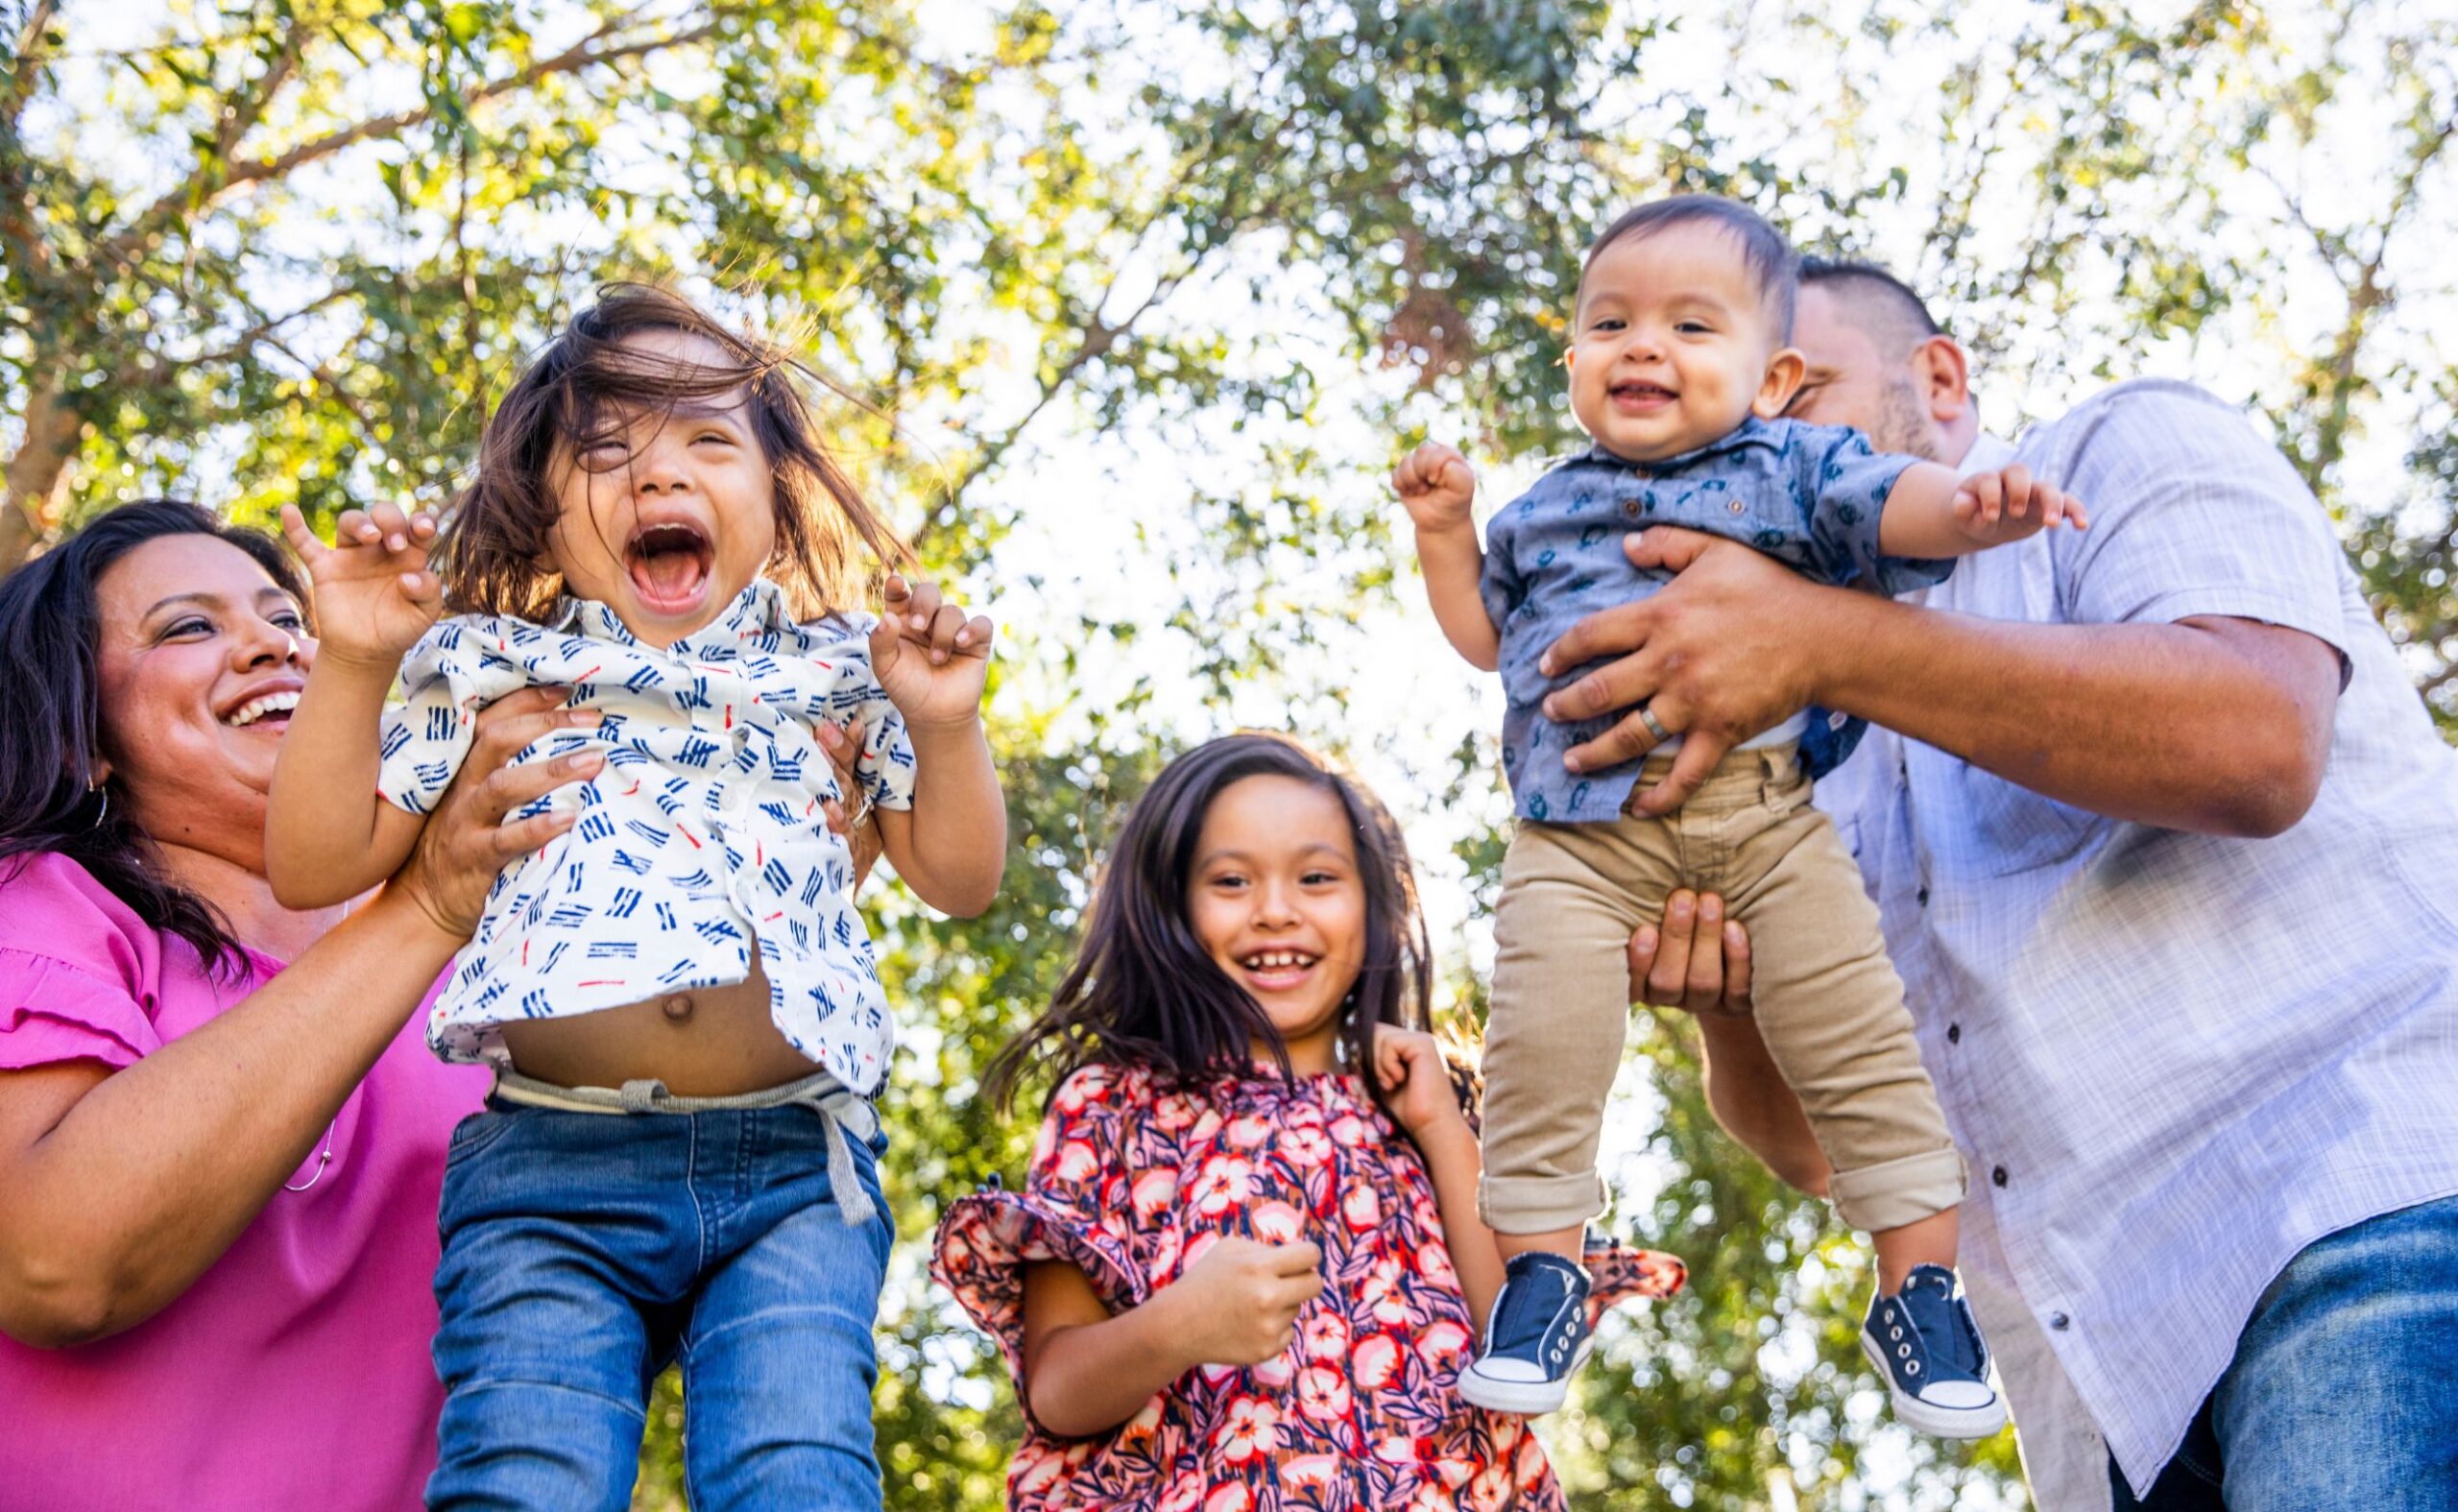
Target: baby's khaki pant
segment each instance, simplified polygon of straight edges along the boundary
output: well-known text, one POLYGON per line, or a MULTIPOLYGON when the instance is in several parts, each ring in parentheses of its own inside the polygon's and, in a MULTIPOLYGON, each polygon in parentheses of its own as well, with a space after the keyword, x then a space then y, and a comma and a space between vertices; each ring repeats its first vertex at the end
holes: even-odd
MULTIPOLYGON (((1602 1120, 1623 1048, 1628 1010, 1626 944, 1636 926, 1659 923, 1664 900, 1677 886, 1720 893, 1750 936, 1755 1020, 1774 1063, 1799 1100, 1833 1172, 1831 1195, 1842 1216, 1859 1230, 1890 1230, 1957 1206, 1964 1193, 1964 1168, 1918 1055, 1899 979, 1885 954, 1876 910, 1830 821, 1809 804, 1811 786, 1790 746, 1732 752, 1683 808, 1660 820, 1627 812, 1611 824, 1521 824, 1507 851, 1496 920, 1497 966, 1484 1050, 1483 1215, 1498 1232, 1532 1235, 1575 1227, 1603 1211, 1605 1193, 1595 1166, 1602 1120)), ((1639 780, 1643 790, 1665 767, 1658 761, 1639 780)))

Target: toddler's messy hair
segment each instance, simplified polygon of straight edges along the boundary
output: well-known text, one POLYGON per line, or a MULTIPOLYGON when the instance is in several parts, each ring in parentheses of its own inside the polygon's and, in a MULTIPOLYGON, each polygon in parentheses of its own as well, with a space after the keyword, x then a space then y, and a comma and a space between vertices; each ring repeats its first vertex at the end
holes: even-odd
POLYGON ((795 374, 837 392, 781 347, 733 330, 682 295, 647 284, 606 285, 533 360, 497 405, 482 435, 475 476, 454 504, 435 563, 451 611, 543 619, 563 588, 546 556, 560 511, 553 469, 561 443, 565 467, 591 444, 619 435, 638 415, 742 392, 747 421, 773 471, 778 548, 767 568, 803 618, 862 600, 870 569, 856 556, 856 541, 883 565, 909 560, 906 544, 869 506, 817 431, 795 374), (627 338, 656 330, 705 338, 724 355, 714 364, 675 360, 627 345, 627 338))
POLYGON ((1643 238, 1677 226, 1706 224, 1726 231, 1739 240, 1747 272, 1782 344, 1789 344, 1793 335, 1798 270, 1796 254, 1785 236, 1755 211, 1741 203, 1719 196, 1692 194, 1652 202, 1624 212, 1594 240, 1583 258, 1582 272, 1610 247, 1624 240, 1643 238))

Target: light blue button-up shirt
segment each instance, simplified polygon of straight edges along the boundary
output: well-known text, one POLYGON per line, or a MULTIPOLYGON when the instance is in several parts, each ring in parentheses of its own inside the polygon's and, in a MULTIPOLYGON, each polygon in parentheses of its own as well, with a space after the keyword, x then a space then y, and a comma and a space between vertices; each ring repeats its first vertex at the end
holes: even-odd
POLYGON ((2136 1488, 2147 1486, 2225 1369, 2261 1291, 2304 1245, 2365 1218, 2458 1192, 2458 756, 2439 738, 2396 651, 2373 617, 2325 515, 2280 455, 2231 407, 2181 384, 2147 380, 2117 387, 2025 436, 2017 452, 1984 437, 1964 468, 1999 467, 2014 456, 2088 502, 2094 524, 1975 555, 1916 601, 1956 613, 2046 624, 2154 623, 2229 615, 2300 630, 2338 649, 2348 672, 2321 792, 2301 824, 2270 840, 2225 839, 2120 822, 2054 802, 1927 746, 1876 730, 1818 792, 1864 867, 1947 1117, 1977 1176, 1963 1220, 1964 1276, 1998 1359, 2039 1506, 2054 1512, 2109 1505, 2102 1437, 2136 1488))

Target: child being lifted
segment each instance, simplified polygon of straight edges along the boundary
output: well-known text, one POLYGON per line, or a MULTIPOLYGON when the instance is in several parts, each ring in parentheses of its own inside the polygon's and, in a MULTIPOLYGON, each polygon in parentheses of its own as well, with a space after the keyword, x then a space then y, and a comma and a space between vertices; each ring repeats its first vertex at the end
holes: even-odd
POLYGON ((1781 419, 1804 378, 1804 356, 1790 346, 1796 259, 1783 236, 1746 206, 1691 195, 1650 204, 1617 219, 1587 251, 1565 363, 1573 414, 1596 444, 1549 471, 1492 518, 1482 553, 1470 513, 1476 479, 1459 451, 1429 443, 1403 461, 1392 481, 1412 520, 1427 588, 1443 634, 1469 661, 1505 679, 1504 758, 1520 820, 1506 856, 1495 924, 1497 959, 1486 1044, 1482 1205, 1507 1262, 1478 1357, 1460 1376, 1461 1396, 1496 1411, 1552 1411, 1589 1346, 1579 1256, 1584 1225, 1605 1203, 1595 1157, 1628 1016, 1624 944, 1677 886, 1721 893, 1754 943, 1754 1012, 1771 1059, 1801 1103, 1834 1172, 1830 1195, 1844 1218, 1872 1234, 1880 1277, 1861 1335, 1907 1426, 1947 1437, 1983 1437, 2006 1421, 1954 1269, 1964 1170, 1916 1047, 1912 1022, 1854 861, 1810 798, 1810 780, 1841 759, 1859 727, 1802 712, 1729 754, 1680 810, 1660 818, 1639 812, 1632 794, 1666 772, 1679 741, 1641 710, 1658 744, 1642 758, 1596 771, 1571 771, 1563 756, 1612 722, 1555 723, 1540 703, 1585 669, 1542 670, 1545 650, 1581 616, 1651 593, 1667 580, 1623 556, 1626 532, 1675 524, 1737 540, 1819 581, 1892 594, 1942 581, 1954 557, 2085 518, 2078 501, 2014 468, 1964 478, 1935 463, 1877 453, 1859 432, 1781 419))

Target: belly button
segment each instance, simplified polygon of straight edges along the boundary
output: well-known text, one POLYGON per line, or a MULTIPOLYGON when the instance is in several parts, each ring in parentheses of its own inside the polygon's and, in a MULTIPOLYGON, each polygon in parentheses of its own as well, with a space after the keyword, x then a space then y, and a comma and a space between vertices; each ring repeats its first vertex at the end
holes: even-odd
POLYGON ((694 1000, 689 995, 676 994, 661 999, 660 1006, 664 1016, 671 1020, 679 1021, 689 1018, 694 1010, 694 1000))

